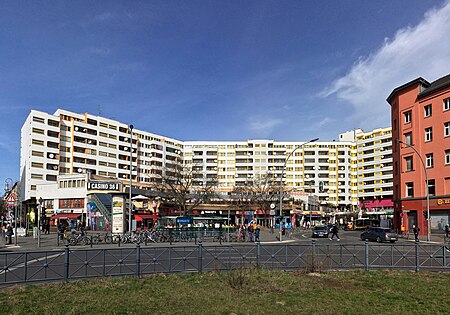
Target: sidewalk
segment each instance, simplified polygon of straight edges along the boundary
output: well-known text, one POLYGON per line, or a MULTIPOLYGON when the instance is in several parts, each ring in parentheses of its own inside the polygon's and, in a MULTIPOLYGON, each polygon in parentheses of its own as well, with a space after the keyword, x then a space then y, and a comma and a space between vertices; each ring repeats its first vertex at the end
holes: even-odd
MULTIPOLYGON (((6 245, 5 239, 0 237, 0 253, 3 251, 23 251, 42 250, 63 249, 64 246, 61 240, 58 247, 58 234, 54 232, 49 234, 41 234, 40 241, 40 247, 38 247, 37 238, 33 238, 32 236, 23 237, 19 237, 17 241, 17 247, 14 243, 16 240, 12 239, 13 245, 6 245)), ((282 235, 282 241, 280 242, 278 238, 279 236, 279 230, 274 230, 274 234, 268 229, 262 229, 260 236, 260 244, 282 244, 298 242, 300 237, 297 235, 292 235, 292 239, 287 235, 282 235)), ((420 244, 443 244, 443 234, 432 234, 429 242, 426 241, 426 236, 420 236, 419 239, 420 244)), ((118 244, 102 244, 98 245, 93 245, 93 248, 104 247, 119 247, 118 244)), ((235 245, 240 244, 252 244, 247 238, 246 242, 223 242, 224 245, 229 244, 235 245)), ((167 246, 171 243, 166 242, 164 243, 153 243, 149 242, 147 246, 167 246)), ((173 245, 193 245, 193 242, 188 243, 184 242, 174 242, 173 245)), ((70 248, 90 248, 90 244, 85 246, 74 246, 70 248)), ((218 245, 218 242, 204 242, 205 245, 218 245)), ((406 241, 414 243, 414 236, 411 237, 406 241)), ((129 246, 135 246, 135 244, 120 244, 124 247, 129 246)))

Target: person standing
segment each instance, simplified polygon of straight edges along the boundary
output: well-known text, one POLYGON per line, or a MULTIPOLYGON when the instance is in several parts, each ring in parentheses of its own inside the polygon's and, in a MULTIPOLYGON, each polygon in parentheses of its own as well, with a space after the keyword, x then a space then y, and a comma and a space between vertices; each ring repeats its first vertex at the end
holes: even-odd
POLYGON ((260 242, 260 227, 261 226, 257 225, 255 231, 255 242, 260 242))
POLYGON ((332 236, 328 239, 331 240, 336 236, 338 242, 339 240, 340 242, 340 238, 338 234, 339 230, 337 224, 333 224, 332 228, 331 229, 332 236))
POLYGON ((6 232, 7 242, 8 245, 12 244, 12 237, 14 234, 14 233, 13 229, 11 225, 10 224, 7 228, 6 232))
POLYGON ((419 241, 419 236, 420 228, 416 227, 416 225, 413 225, 413 231, 416 243, 417 242, 419 241))

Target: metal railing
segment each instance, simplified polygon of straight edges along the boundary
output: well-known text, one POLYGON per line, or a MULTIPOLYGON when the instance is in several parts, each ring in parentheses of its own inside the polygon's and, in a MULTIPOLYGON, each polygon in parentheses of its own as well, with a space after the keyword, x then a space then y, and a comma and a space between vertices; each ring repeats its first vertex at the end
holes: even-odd
POLYGON ((360 244, 319 244, 314 241, 310 244, 273 244, 205 245, 201 242, 196 245, 178 246, 144 246, 138 245, 127 247, 73 249, 67 246, 61 250, 0 253, 0 284, 13 284, 56 281, 66 281, 78 279, 111 276, 134 276, 139 277, 146 274, 165 273, 209 272, 253 267, 284 270, 304 270, 313 271, 355 269, 369 270, 390 268, 412 270, 429 270, 450 271, 450 251, 446 245, 434 244, 371 244, 367 242, 360 244))

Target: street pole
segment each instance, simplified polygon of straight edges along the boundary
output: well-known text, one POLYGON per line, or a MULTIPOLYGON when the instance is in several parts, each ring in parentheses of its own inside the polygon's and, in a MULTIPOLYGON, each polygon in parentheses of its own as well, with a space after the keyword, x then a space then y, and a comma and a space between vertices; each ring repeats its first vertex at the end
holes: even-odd
POLYGON ((17 201, 14 207, 14 223, 15 221, 14 230, 14 234, 15 238, 14 243, 17 247, 18 242, 17 229, 17 220, 18 222, 17 217, 18 213, 17 208, 17 201))
POLYGON ((427 222, 427 241, 430 241, 431 235, 431 221, 429 203, 429 186, 428 175, 426 165, 423 159, 420 154, 415 147, 407 143, 406 143, 399 139, 395 139, 397 143, 401 143, 412 149, 413 149, 420 159, 424 169, 426 180, 426 185, 425 189, 426 197, 426 202, 427 222))
POLYGON ((279 182, 279 214, 280 218, 279 227, 279 240, 281 243, 282 239, 282 230, 283 208, 282 187, 282 183, 286 167, 287 162, 294 152, 298 149, 309 143, 319 140, 319 138, 315 138, 304 143, 299 146, 298 146, 292 151, 289 154, 285 160, 283 165, 282 172, 279 182))
POLYGON ((133 125, 129 125, 130 139, 130 174, 129 197, 129 226, 128 230, 131 234, 132 226, 132 181, 132 150, 133 152, 132 145, 132 137, 133 125))
POLYGON ((37 245, 39 249, 40 247, 40 221, 42 205, 43 201, 42 197, 39 198, 38 210, 37 227, 37 245))

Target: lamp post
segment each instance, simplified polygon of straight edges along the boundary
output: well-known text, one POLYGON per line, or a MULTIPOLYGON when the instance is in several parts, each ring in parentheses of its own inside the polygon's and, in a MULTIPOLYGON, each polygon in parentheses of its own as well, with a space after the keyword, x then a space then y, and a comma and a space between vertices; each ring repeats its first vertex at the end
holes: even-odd
POLYGON ((406 143, 399 139, 396 139, 396 142, 400 144, 400 143, 405 145, 408 147, 413 149, 420 159, 424 169, 426 180, 426 201, 427 221, 427 241, 430 241, 431 225, 431 221, 429 203, 429 190, 428 175, 426 165, 423 159, 420 154, 415 147, 407 143, 406 143))
POLYGON ((43 201, 42 197, 39 198, 38 210, 37 227, 37 245, 39 249, 40 247, 40 221, 42 205, 43 201))
POLYGON ((284 161, 282 172, 279 183, 279 209, 280 217, 279 236, 279 240, 281 243, 282 239, 282 225, 283 211, 282 213, 283 206, 282 189, 283 191, 282 184, 282 183, 287 162, 294 152, 298 149, 309 143, 319 140, 319 138, 315 138, 315 139, 310 140, 298 146, 292 151, 289 154, 284 161))
POLYGON ((128 129, 130 133, 130 171, 129 175, 130 175, 129 195, 129 224, 128 231, 131 232, 132 228, 132 183, 132 169, 133 171, 132 162, 132 150, 133 152, 132 145, 132 133, 134 126, 130 124, 128 128, 128 129))

